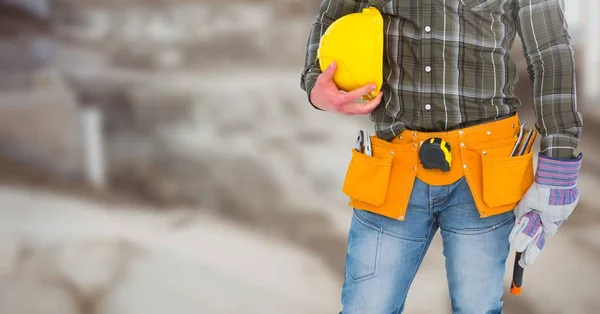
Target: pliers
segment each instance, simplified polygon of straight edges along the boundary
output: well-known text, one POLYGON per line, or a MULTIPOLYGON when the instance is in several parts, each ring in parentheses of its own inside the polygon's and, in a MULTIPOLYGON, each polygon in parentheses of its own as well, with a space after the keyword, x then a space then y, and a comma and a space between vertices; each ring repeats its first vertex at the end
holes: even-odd
POLYGON ((372 156, 372 147, 369 132, 366 132, 366 136, 364 131, 359 129, 356 142, 356 150, 360 152, 362 154, 364 149, 364 154, 368 156, 372 156))

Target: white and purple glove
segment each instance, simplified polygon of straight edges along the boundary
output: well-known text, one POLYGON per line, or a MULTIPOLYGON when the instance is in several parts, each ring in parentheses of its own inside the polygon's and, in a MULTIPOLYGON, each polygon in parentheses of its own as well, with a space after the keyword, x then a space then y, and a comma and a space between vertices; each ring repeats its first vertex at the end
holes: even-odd
POLYGON ((537 169, 532 185, 514 210, 517 222, 508 238, 512 248, 522 253, 519 265, 525 267, 533 264, 545 244, 545 236, 554 236, 561 224, 565 221, 575 208, 579 200, 579 195, 577 184, 582 158, 582 153, 575 159, 560 159, 549 157, 539 154, 537 169))

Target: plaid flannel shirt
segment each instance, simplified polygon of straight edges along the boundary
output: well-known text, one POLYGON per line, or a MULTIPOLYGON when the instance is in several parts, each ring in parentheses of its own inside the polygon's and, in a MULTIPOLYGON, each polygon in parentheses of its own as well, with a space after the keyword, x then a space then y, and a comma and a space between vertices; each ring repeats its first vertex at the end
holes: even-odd
POLYGON ((405 129, 424 131, 447 131, 501 118, 514 113, 521 104, 514 92, 517 79, 516 67, 509 54, 517 33, 521 39, 533 88, 534 108, 537 118, 536 127, 541 135, 541 153, 552 157, 574 158, 582 129, 581 115, 577 111, 574 55, 564 14, 564 0, 327 0, 323 0, 309 36, 304 70, 301 76, 301 87, 310 95, 320 71, 316 56, 320 39, 329 25, 342 16, 359 11, 369 6, 375 6, 383 13, 385 41, 384 40, 383 97, 381 103, 370 115, 379 138, 391 140, 405 129))

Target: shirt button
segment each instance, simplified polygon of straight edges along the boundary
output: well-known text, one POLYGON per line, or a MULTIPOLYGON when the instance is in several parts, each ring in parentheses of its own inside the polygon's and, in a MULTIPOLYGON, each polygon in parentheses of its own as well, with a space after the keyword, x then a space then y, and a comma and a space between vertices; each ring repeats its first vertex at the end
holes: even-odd
POLYGON ((430 26, 426 26, 425 29, 425 30, 428 34, 431 30, 431 27, 430 26))
POLYGON ((429 73, 430 71, 431 73, 431 67, 430 66, 426 66, 425 69, 425 71, 429 73))
POLYGON ((425 107, 425 109, 429 111, 431 109, 431 105, 430 104, 426 104, 425 107))

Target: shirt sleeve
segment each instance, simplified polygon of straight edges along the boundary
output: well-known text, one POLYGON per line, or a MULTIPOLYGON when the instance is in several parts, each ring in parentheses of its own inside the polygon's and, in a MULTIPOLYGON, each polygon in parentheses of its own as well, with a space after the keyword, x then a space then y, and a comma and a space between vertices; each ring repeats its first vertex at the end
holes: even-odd
MULTIPOLYGON (((318 14, 313 22, 308 41, 306 50, 306 54, 304 66, 301 76, 301 88, 306 92, 310 103, 310 93, 316 82, 318 77, 321 73, 317 57, 317 53, 321 37, 329 26, 336 20, 341 17, 348 14, 358 12, 363 8, 367 7, 368 0, 363 1, 333 0, 322 0, 318 14)), ((320 109, 313 105, 316 109, 320 109)))
POLYGON ((533 97, 534 109, 537 118, 536 127, 541 136, 540 151, 546 156, 558 158, 574 158, 582 130, 582 120, 581 115, 577 110, 574 54, 564 12, 564 0, 516 0, 518 4, 517 15, 517 30, 522 42, 533 90, 533 97))

